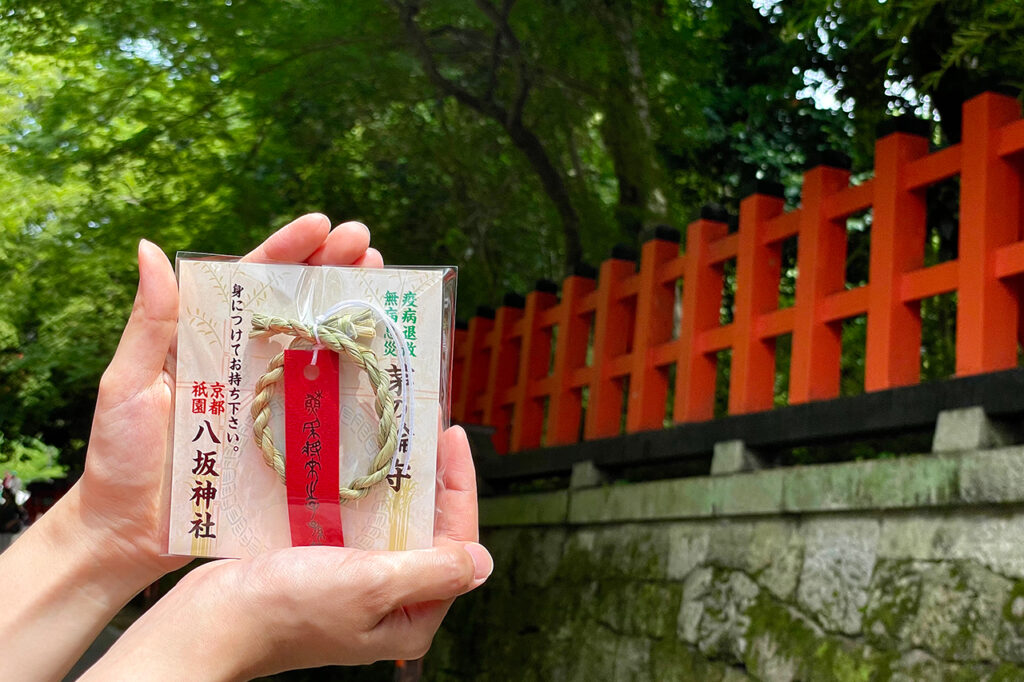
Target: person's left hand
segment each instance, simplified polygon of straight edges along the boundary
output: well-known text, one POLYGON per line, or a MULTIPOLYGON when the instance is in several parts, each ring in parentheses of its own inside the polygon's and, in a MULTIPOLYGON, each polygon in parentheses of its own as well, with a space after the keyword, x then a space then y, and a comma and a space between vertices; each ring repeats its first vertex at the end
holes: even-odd
POLYGON ((341 547, 296 547, 274 550, 248 559, 215 561, 195 569, 134 624, 81 680, 133 679, 178 680, 184 668, 201 670, 206 679, 249 679, 289 669, 321 666, 362 664, 384 659, 414 659, 425 654, 454 597, 483 585, 494 566, 488 551, 478 543, 476 478, 468 441, 461 427, 452 427, 439 438, 434 548, 409 551, 367 551, 341 547))
MULTIPOLYGON (((168 358, 176 333, 178 294, 174 273, 166 257, 155 245, 144 241, 139 246, 140 285, 132 312, 115 355, 101 381, 83 476, 60 500, 0 556, 0 580, 18 588, 6 595, 0 615, 0 639, 8 646, 0 662, 0 679, 61 679, 112 616, 139 591, 169 570, 187 564, 189 558, 161 557, 167 524, 161 498, 173 383, 168 358)), ((300 218, 278 231, 247 257, 252 260, 381 267, 381 255, 369 246, 369 230, 359 223, 345 223, 332 230, 324 215, 312 214, 300 218)))
MULTIPOLYGON (((144 240, 139 246, 139 286, 135 304, 114 357, 101 380, 83 476, 70 494, 76 501, 83 522, 103 537, 88 539, 123 558, 140 580, 151 580, 189 561, 183 558, 161 557, 166 533, 165 511, 161 507, 161 485, 172 400, 174 366, 168 366, 168 352, 177 332, 178 294, 174 272, 166 256, 153 244, 144 240)), ((331 230, 328 218, 321 214, 307 214, 280 229, 242 260, 306 263, 313 265, 358 265, 366 267, 382 267, 381 254, 369 247, 370 231, 358 222, 346 222, 331 230)))

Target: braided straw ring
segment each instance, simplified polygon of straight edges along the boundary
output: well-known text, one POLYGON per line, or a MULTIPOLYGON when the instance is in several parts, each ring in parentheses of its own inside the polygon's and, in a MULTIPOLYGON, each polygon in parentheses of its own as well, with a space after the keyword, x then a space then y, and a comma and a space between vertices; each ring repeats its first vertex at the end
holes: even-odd
MULTIPOLYGON (((373 338, 376 333, 369 310, 358 314, 334 317, 310 327, 294 320, 257 313, 252 316, 252 328, 249 333, 250 338, 266 337, 281 334, 297 337, 290 347, 311 347, 317 343, 330 350, 349 357, 355 364, 365 371, 376 394, 375 409, 380 422, 377 436, 378 452, 373 460, 368 474, 354 479, 348 487, 340 486, 339 491, 341 501, 362 499, 371 488, 385 479, 390 471, 398 437, 398 425, 395 419, 395 400, 379 367, 376 355, 371 349, 356 342, 360 337, 373 338)), ((276 386, 283 378, 284 352, 270 360, 267 371, 257 380, 251 412, 254 440, 261 450, 266 463, 277 472, 281 480, 285 481, 285 457, 275 446, 269 423, 271 415, 270 403, 276 386)))

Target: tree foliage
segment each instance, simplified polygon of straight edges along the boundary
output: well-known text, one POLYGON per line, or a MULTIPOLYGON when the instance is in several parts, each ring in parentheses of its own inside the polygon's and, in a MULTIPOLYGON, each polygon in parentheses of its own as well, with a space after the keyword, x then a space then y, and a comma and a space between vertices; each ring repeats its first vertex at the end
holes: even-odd
POLYGON ((0 23, 0 200, 0 428, 12 438, 42 436, 76 462, 89 424, 96 380, 112 351, 133 296, 135 244, 144 235, 169 249, 239 254, 292 215, 311 210, 371 224, 375 242, 391 263, 455 263, 461 267, 460 308, 466 312, 543 277, 557 279, 580 261, 599 262, 616 242, 636 243, 645 228, 661 223, 683 225, 709 200, 735 210, 748 182, 763 175, 793 181, 810 155, 834 147, 852 152, 859 168, 869 168, 874 126, 884 114, 916 103, 884 84, 895 79, 933 94, 944 124, 950 119, 940 94, 963 73, 989 78, 1021 64, 1018 2, 899 0, 887 3, 758 3, 743 0, 631 2, 627 0, 390 0, 196 3, 192 0, 10 0, 0 23), (808 74, 820 73, 838 82, 840 100, 856 101, 853 107, 827 107, 807 94, 808 74), (936 26, 952 27, 940 41, 927 41, 936 26))

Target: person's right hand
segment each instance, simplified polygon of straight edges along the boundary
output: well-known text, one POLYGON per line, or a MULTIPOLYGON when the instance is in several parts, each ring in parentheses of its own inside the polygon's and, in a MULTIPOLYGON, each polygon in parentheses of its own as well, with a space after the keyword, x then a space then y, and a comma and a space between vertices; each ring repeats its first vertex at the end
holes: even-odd
POLYGON ((399 552, 369 551, 330 547, 300 547, 277 550, 246 560, 212 562, 193 571, 123 635, 109 652, 83 679, 129 679, 137 673, 150 680, 179 679, 184 666, 201 671, 205 679, 246 679, 289 669, 330 665, 362 664, 385 659, 411 659, 423 656, 454 598, 483 584, 494 566, 488 551, 477 543, 477 511, 475 474, 466 434, 456 426, 442 434, 438 456, 439 485, 436 498, 435 545, 432 549, 399 552))

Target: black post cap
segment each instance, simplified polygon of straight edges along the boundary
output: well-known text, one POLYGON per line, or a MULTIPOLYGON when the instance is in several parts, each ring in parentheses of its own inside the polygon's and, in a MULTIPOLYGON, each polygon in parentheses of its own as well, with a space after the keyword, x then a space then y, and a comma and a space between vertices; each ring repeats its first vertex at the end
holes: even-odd
POLYGON ((785 188, 782 183, 774 180, 769 180, 765 178, 754 180, 749 195, 764 195, 768 197, 776 197, 782 200, 785 196, 785 188))
POLYGON ((477 317, 494 320, 495 319, 496 313, 494 307, 481 305, 477 307, 475 316, 477 317))
POLYGON ((597 279, 598 275, 598 271, 596 267, 588 263, 581 262, 574 265, 572 269, 572 275, 592 279, 597 279))
POLYGON ((965 88, 964 93, 964 102, 987 92, 1012 97, 1018 97, 1022 93, 1020 88, 1009 83, 997 76, 988 76, 979 78, 965 88))
POLYGON ((626 244, 616 244, 611 251, 611 258, 619 260, 636 261, 638 257, 636 249, 626 244))
POLYGON ((504 307, 517 308, 521 309, 525 307, 526 302, 525 297, 518 293, 513 291, 514 292, 508 292, 503 296, 502 305, 504 307))
POLYGON ((678 244, 681 240, 681 234, 678 230, 668 225, 660 224, 652 227, 644 231, 641 240, 645 242, 657 239, 678 244))
POLYGON ((700 209, 700 219, 718 222, 727 223, 730 217, 728 212, 723 205, 715 203, 706 203, 700 209))
POLYGON ((539 292, 557 295, 559 289, 558 284, 551 280, 542 278, 537 280, 534 287, 534 290, 539 292))
POLYGON ((849 171, 852 167, 852 159, 846 154, 837 150, 823 150, 809 154, 805 166, 807 170, 820 166, 824 166, 849 171))
POLYGON ((882 121, 878 126, 876 132, 876 136, 880 139, 895 133, 900 133, 913 135, 926 138, 930 137, 931 127, 929 121, 908 115, 901 115, 888 118, 882 121))

